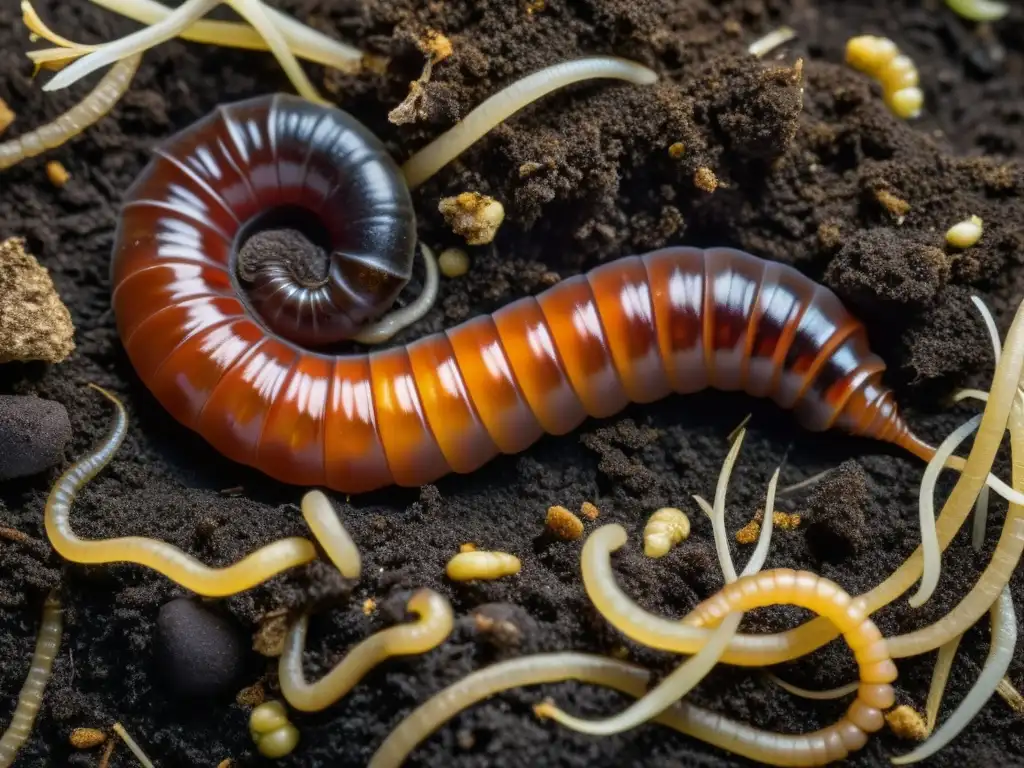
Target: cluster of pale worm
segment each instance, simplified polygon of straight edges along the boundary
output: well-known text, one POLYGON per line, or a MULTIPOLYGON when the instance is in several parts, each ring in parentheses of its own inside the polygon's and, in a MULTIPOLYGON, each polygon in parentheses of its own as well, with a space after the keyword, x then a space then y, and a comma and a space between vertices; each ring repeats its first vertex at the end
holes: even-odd
MULTIPOLYGON (((820 766, 861 749, 894 702, 895 659, 947 648, 990 609, 996 640, 980 681, 957 712, 927 743, 897 763, 925 758, 956 735, 1001 677, 1016 639, 1008 582, 1024 548, 1024 415, 1016 394, 1024 362, 1024 309, 1019 310, 1002 348, 989 320, 998 364, 984 410, 935 449, 911 432, 881 378, 886 365, 869 348, 865 330, 832 292, 793 269, 734 249, 675 247, 621 259, 435 335, 367 354, 333 354, 342 341, 379 344, 426 314, 437 291, 436 263, 424 246, 427 279, 420 297, 401 310, 388 311, 411 278, 417 231, 411 192, 508 116, 555 88, 598 76, 648 86, 658 75, 636 63, 602 56, 559 64, 529 76, 497 94, 399 167, 376 137, 350 115, 323 103, 292 63, 302 47, 313 60, 353 58, 255 0, 230 1, 254 28, 209 21, 235 44, 273 49, 305 98, 278 95, 226 105, 164 143, 125 197, 111 271, 118 330, 137 373, 171 414, 228 457, 289 483, 355 493, 389 485, 420 486, 451 472, 470 473, 497 455, 522 452, 544 434, 567 434, 588 417, 608 417, 626 406, 712 387, 771 398, 814 432, 835 428, 894 444, 929 462, 922 485, 922 547, 882 584, 859 597, 812 573, 781 568, 765 571, 778 470, 772 479, 759 543, 742 573, 736 574, 724 536, 725 489, 743 434, 728 453, 713 504, 698 500, 711 518, 726 586, 678 622, 645 612, 616 585, 609 557, 629 538, 620 525, 605 525, 587 537, 580 562, 587 595, 613 627, 639 644, 692 657, 648 692, 646 671, 623 661, 577 653, 552 653, 506 661, 459 680, 407 716, 376 751, 370 768, 398 767, 416 746, 463 708, 509 688, 571 679, 621 690, 639 700, 606 721, 582 721, 545 700, 535 713, 590 735, 618 733, 651 720, 765 764, 820 766), (857 694, 836 724, 804 736, 770 733, 717 715, 682 700, 718 662, 761 668, 797 659, 842 635, 857 660, 860 680, 837 695, 857 694), (942 620, 917 631, 885 639, 869 617, 922 580, 912 605, 928 599, 937 584, 941 553, 990 488, 1010 500, 1010 513, 991 563, 969 595, 942 620), (240 264, 239 244, 269 218, 287 223, 297 208, 316 218, 330 241, 330 267, 322 280, 300 280, 285 264, 240 264), (820 617, 779 635, 750 635, 736 631, 745 611, 776 604, 801 605, 820 617), (1007 429, 1014 458, 1012 488, 988 473, 1007 429), (963 471, 937 519, 931 501, 937 474, 946 467, 963 471), (952 453, 975 429, 978 434, 966 461, 952 453), (345 223, 327 213, 344 209, 345 223)), ((318 557, 317 547, 301 536, 279 540, 224 568, 212 568, 169 544, 137 536, 91 542, 76 537, 69 520, 75 494, 113 459, 127 432, 127 413, 117 397, 96 387, 116 408, 109 437, 61 474, 45 506, 45 528, 55 550, 72 563, 138 563, 203 596, 227 598, 318 557)), ((447 598, 422 588, 406 604, 417 619, 370 635, 316 683, 306 681, 302 661, 310 616, 303 614, 292 623, 277 670, 283 698, 296 711, 319 712, 346 695, 373 668, 392 656, 423 654, 441 645, 453 630, 454 614, 447 598)), ((195 0, 174 11, 148 9, 147 28, 113 44, 52 53, 49 61, 82 57, 49 85, 59 88, 106 64, 117 62, 89 98, 51 126, 0 146, 0 168, 56 145, 108 111, 131 81, 145 47, 182 33, 210 41, 214 28, 196 20, 220 2, 195 0)), ((0 768, 7 768, 28 735, 61 640, 60 606, 49 597, 33 663, 11 726, 0 740, 0 768)), ((861 37, 851 47, 851 60, 884 81, 889 103, 909 114, 919 108, 916 69, 885 42, 861 37)), ((361 576, 361 556, 324 493, 310 490, 302 500, 302 514, 322 550, 346 579, 361 576)), ((283 757, 300 741, 280 701, 254 709, 249 728, 260 752, 283 757)), ((520 571, 521 560, 504 552, 463 551, 448 563, 449 579, 497 578, 520 571)), ((646 555, 661 558, 689 536, 690 522, 680 510, 664 507, 649 518, 643 536, 646 555)), ((976 243, 981 224, 976 231, 951 234, 951 243, 976 243)))

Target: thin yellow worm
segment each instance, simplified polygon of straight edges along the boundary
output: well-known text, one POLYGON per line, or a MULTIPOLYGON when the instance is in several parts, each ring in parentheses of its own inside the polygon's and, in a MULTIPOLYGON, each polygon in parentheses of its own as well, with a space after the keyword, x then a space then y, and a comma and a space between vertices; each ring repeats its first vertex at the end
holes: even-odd
POLYGON ((52 122, 0 144, 0 171, 64 144, 94 124, 111 111, 128 89, 141 61, 141 54, 128 57, 118 62, 107 72, 96 86, 83 100, 52 122))
MULTIPOLYGON (((661 714, 657 721, 730 752, 769 765, 818 766, 842 759, 865 745, 868 734, 879 730, 884 722, 881 710, 892 706, 895 697, 891 684, 897 675, 880 632, 851 597, 832 582, 812 573, 780 569, 742 577, 706 602, 702 617, 720 622, 728 613, 781 602, 795 604, 821 612, 824 620, 837 623, 855 655, 861 672, 858 696, 838 723, 810 734, 794 735, 765 732, 681 701, 661 714)), ((445 689, 412 712, 390 734, 372 758, 367 768, 398 768, 415 747, 460 711, 490 696, 515 687, 574 680, 608 686, 637 697, 645 694, 648 675, 644 670, 615 660, 574 653, 540 654, 497 664, 472 674, 445 689)))
POLYGON ((308 627, 308 614, 299 618, 289 632, 279 664, 279 677, 282 693, 287 702, 296 709, 307 712, 321 711, 345 695, 374 667, 391 656, 422 654, 434 649, 444 641, 452 631, 454 618, 451 606, 446 598, 429 589, 422 589, 414 593, 407 604, 407 610, 419 616, 416 622, 388 628, 373 635, 351 649, 345 657, 326 675, 314 684, 305 680, 302 668, 302 658, 308 627))
POLYGON ((29 673, 21 690, 11 722, 0 738, 0 768, 9 768, 13 763, 18 752, 29 737, 42 702, 43 696, 52 671, 52 667, 60 647, 63 631, 63 621, 61 604, 54 590, 48 596, 44 605, 41 628, 38 635, 29 673))
POLYGON ((53 486, 45 509, 45 527, 51 544, 60 555, 71 562, 86 564, 133 563, 151 568, 188 590, 207 597, 225 597, 243 592, 289 569, 311 562, 317 558, 316 548, 306 539, 294 537, 279 540, 260 549, 233 565, 222 568, 211 568, 170 544, 145 537, 128 537, 95 541, 82 540, 75 535, 70 524, 70 512, 76 493, 108 464, 122 443, 127 431, 127 417, 123 404, 112 394, 91 383, 92 388, 104 395, 116 407, 116 418, 109 434, 93 452, 84 456, 65 471, 53 486))

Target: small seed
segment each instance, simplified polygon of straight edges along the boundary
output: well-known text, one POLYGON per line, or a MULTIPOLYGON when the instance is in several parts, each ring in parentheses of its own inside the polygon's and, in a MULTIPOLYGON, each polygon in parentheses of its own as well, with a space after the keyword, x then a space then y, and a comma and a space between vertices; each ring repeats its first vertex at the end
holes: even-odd
POLYGON ((599 515, 599 510, 594 504, 588 501, 584 501, 581 506, 580 513, 587 519, 592 521, 597 519, 599 515))
POLYGON ((453 278, 461 276, 468 272, 470 265, 469 258, 465 251, 455 248, 449 248, 442 251, 438 258, 438 265, 444 277, 453 278))
POLYGON ((373 598, 368 598, 364 601, 362 609, 364 614, 368 616, 372 614, 376 610, 377 604, 373 598))
POLYGON ((578 517, 563 506, 551 506, 547 512, 546 523, 548 528, 557 536, 563 539, 570 540, 578 539, 583 533, 584 527, 582 522, 578 517))
POLYGON ((71 745, 76 749, 85 750, 94 748, 106 742, 107 738, 107 734, 102 730, 94 728, 77 728, 71 732, 69 740, 71 745))
POLYGON ((951 246, 960 249, 965 249, 974 246, 980 239, 983 233, 983 222, 981 218, 973 214, 969 219, 959 222, 949 229, 946 234, 946 241, 951 246))
POLYGON ((49 181, 55 186, 59 188, 64 187, 70 178, 70 174, 59 161, 49 161, 46 165, 46 171, 49 181))

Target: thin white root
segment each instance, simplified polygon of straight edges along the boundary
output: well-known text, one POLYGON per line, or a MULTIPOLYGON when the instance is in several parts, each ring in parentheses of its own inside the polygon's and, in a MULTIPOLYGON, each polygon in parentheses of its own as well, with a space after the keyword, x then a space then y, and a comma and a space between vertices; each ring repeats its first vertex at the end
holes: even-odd
POLYGON ((318 93, 296 60, 282 31, 272 20, 261 0, 187 0, 155 23, 127 36, 97 47, 62 70, 43 87, 44 91, 55 91, 68 87, 93 71, 133 54, 141 54, 153 47, 179 36, 196 21, 222 3, 229 4, 264 40, 268 48, 275 56, 300 95, 313 102, 327 103, 318 93))
POLYGON ((769 53, 773 50, 795 38, 797 34, 793 28, 786 26, 782 26, 755 41, 748 46, 748 53, 758 58, 762 57, 769 53))
POLYGON ((959 635, 938 648, 937 656, 926 702, 926 726, 929 736, 934 729, 950 672, 961 640, 963 636, 959 635))
POLYGON ((979 22, 996 21, 1006 16, 1011 8, 1008 4, 991 0, 946 0, 947 6, 960 16, 969 20, 979 22))
POLYGON ((792 684, 770 672, 765 675, 774 683, 791 694, 810 700, 834 700, 856 692, 860 685, 859 680, 837 688, 819 691, 802 688, 792 684))
POLYGON ((141 748, 119 722, 113 725, 112 728, 122 740, 139 761, 144 768, 155 768, 153 763, 141 748))
MULTIPOLYGON (((265 11, 278 27, 295 55, 309 61, 350 73, 361 70, 364 53, 360 49, 329 37, 266 5, 265 11)), ((181 32, 179 38, 194 42, 262 51, 270 50, 267 42, 250 26, 235 22, 208 20, 197 20, 181 32)), ((159 23, 174 11, 154 0, 91 0, 94 4, 148 26, 159 23)))
POLYGON ((533 102, 556 90, 581 81, 599 78, 619 79, 639 85, 650 85, 659 79, 655 72, 635 62, 616 57, 590 57, 553 65, 520 79, 483 102, 452 128, 410 157, 401 168, 410 189, 418 187, 496 126, 533 102))
POLYGON ((110 112, 128 89, 140 63, 141 55, 134 54, 116 63, 90 93, 79 103, 52 122, 23 135, 0 144, 0 171, 62 145, 83 132, 110 112))
POLYGON ((436 301, 439 288, 439 271, 436 258, 429 247, 421 243, 421 251, 426 271, 424 285, 420 295, 406 307, 392 311, 380 319, 362 328, 358 334, 353 337, 354 341, 365 344, 379 344, 387 341, 402 330, 423 318, 432 308, 436 301))
POLYGON ((698 685, 717 663, 736 631, 744 614, 738 612, 728 614, 713 633, 707 644, 653 689, 619 714, 603 720, 585 720, 569 715, 551 703, 546 702, 534 707, 535 713, 542 718, 549 718, 572 730, 590 735, 613 735, 633 729, 661 715, 698 685))
POLYGON ((952 715, 930 738, 910 753, 890 760, 894 765, 905 765, 928 758, 948 744, 966 727, 993 695, 1011 663, 1017 639, 1016 618, 1012 598, 1008 587, 1004 587, 997 601, 990 610, 992 626, 992 639, 987 659, 977 681, 952 715))
POLYGON ((925 469, 920 487, 919 506, 923 563, 919 589, 908 601, 912 607, 917 608, 921 606, 930 598, 938 584, 941 568, 941 550, 938 539, 935 516, 934 497, 937 478, 949 458, 966 438, 977 429, 981 421, 982 415, 978 414, 952 432, 938 447, 934 456, 925 469))

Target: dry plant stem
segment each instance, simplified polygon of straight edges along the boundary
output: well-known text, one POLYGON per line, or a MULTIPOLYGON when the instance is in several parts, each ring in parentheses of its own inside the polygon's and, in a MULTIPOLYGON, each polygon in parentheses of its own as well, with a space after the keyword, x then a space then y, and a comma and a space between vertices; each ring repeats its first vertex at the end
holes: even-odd
POLYGON ((44 92, 65 88, 93 71, 132 54, 141 54, 146 50, 180 35, 189 25, 222 3, 227 3, 262 36, 300 95, 311 101, 325 103, 306 76, 289 48, 281 31, 270 20, 260 0, 188 0, 158 22, 120 39, 99 46, 65 68, 43 87, 44 92))
POLYGON ((82 540, 75 535, 70 524, 70 512, 76 493, 108 464, 122 443, 127 430, 127 417, 123 406, 116 397, 95 385, 89 384, 112 402, 116 409, 116 419, 108 437, 92 452, 82 457, 64 472, 54 485, 46 505, 45 526, 51 544, 60 555, 71 562, 84 564, 133 563, 151 568, 186 589, 207 597, 225 597, 245 591, 287 570, 314 560, 318 556, 315 547, 305 539, 295 537, 279 540, 260 549, 233 565, 222 568, 210 568, 172 545, 149 538, 131 537, 93 541, 82 540))
POLYGON ((453 612, 447 599, 431 590, 421 589, 414 594, 407 604, 407 609, 420 617, 416 622, 389 628, 374 634, 356 646, 325 676, 315 683, 306 682, 302 668, 302 659, 308 627, 308 616, 301 617, 290 630, 279 664, 279 676, 282 694, 293 708, 307 712, 321 711, 344 696, 373 668, 391 656, 422 654, 434 649, 447 638, 453 627, 453 612))
POLYGON ((402 167, 408 186, 413 190, 430 178, 439 170, 465 151, 494 127, 533 102, 556 90, 581 81, 598 78, 619 79, 639 85, 648 85, 657 81, 657 73, 634 62, 616 57, 592 57, 556 64, 520 79, 483 102, 452 128, 409 158, 402 167))
MULTIPOLYGON (((279 28, 295 55, 310 61, 347 72, 354 72, 360 69, 364 53, 359 49, 333 39, 301 23, 295 19, 271 7, 266 7, 265 11, 279 28)), ((251 26, 234 22, 207 20, 196 20, 181 32, 180 38, 194 42, 262 51, 270 50, 267 42, 251 26)), ((148 26, 158 23, 172 13, 172 9, 152 0, 91 0, 94 4, 148 26)))
POLYGON ((393 310, 379 320, 360 329, 359 333, 353 337, 354 341, 365 344, 379 344, 389 340, 400 331, 417 322, 429 312, 435 303, 439 288, 439 273, 437 261, 431 249, 421 243, 420 245, 426 271, 423 290, 415 300, 404 308, 393 310))
POLYGON ((93 90, 79 103, 52 122, 16 138, 0 143, 0 170, 8 168, 24 160, 41 154, 64 144, 94 124, 111 111, 127 90, 137 70, 141 59, 140 55, 132 55, 114 65, 103 77, 93 90))
POLYGON ((18 701, 10 724, 0 737, 0 768, 8 768, 13 765, 18 752, 30 735, 43 699, 44 692, 52 672, 53 662, 58 654, 63 632, 62 608, 57 594, 54 590, 47 597, 44 606, 42 621, 28 675, 19 694, 18 701))

